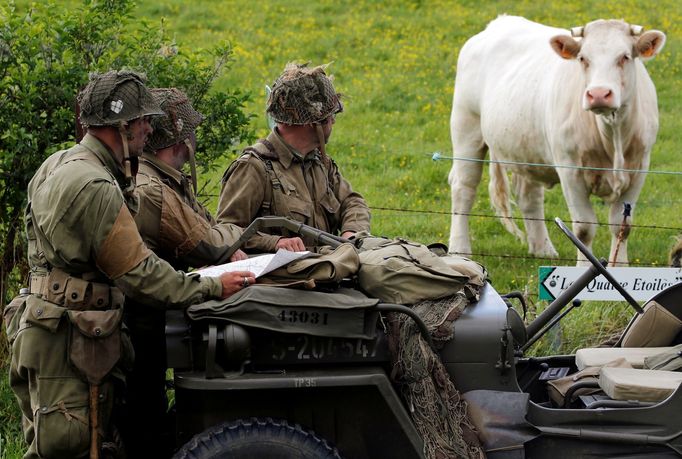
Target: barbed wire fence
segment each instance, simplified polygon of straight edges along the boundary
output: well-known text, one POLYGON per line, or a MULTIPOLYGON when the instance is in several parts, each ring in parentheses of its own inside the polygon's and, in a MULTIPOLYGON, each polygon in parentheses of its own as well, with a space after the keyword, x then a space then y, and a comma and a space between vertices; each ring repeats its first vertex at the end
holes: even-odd
POLYGON ((682 171, 671 171, 659 170, 639 169, 617 168, 611 168, 571 165, 569 164, 552 164, 528 162, 501 160, 494 160, 483 158, 470 158, 451 156, 445 156, 440 152, 435 152, 430 155, 433 161, 437 161, 442 160, 459 161, 494 164, 500 164, 508 166, 537 167, 542 168, 584 170, 608 172, 622 172, 653 175, 667 175, 682 176, 682 171))
MULTIPOLYGON (((508 172, 513 172, 513 167, 524 167, 553 168, 558 169, 562 168, 578 170, 605 172, 617 172, 671 176, 677 177, 682 176, 682 171, 654 170, 639 169, 594 167, 563 164, 549 164, 515 161, 468 158, 452 156, 445 156, 438 152, 433 153, 423 153, 429 155, 433 161, 461 161, 503 165, 508 172)), ((463 213, 438 210, 381 206, 371 206, 371 210, 384 213, 409 214, 420 214, 448 216, 459 215, 476 218, 495 219, 502 219, 502 216, 492 213, 473 212, 463 213)), ((478 251, 474 249, 471 253, 465 255, 474 258, 488 258, 522 260, 552 265, 559 263, 574 264, 577 258, 545 257, 529 254, 525 255, 504 253, 495 253, 488 251, 478 251)), ((672 242, 672 237, 682 233, 682 226, 632 223, 628 226, 633 230, 648 231, 659 231, 668 232, 672 242)), ((657 201, 651 202, 640 199, 637 204, 641 207, 671 208, 680 204, 677 200, 671 199, 664 202, 657 201)), ((591 222, 568 219, 563 219, 564 223, 571 224, 578 223, 610 228, 621 227, 623 223, 610 223, 601 221, 591 222)), ((659 261, 643 261, 635 260, 629 262, 629 266, 636 267, 659 267, 666 266, 659 261)), ((538 221, 553 224, 555 220, 548 218, 525 218, 521 216, 511 216, 511 220, 522 221, 538 221)), ((526 291, 531 296, 537 296, 536 294, 526 291)))

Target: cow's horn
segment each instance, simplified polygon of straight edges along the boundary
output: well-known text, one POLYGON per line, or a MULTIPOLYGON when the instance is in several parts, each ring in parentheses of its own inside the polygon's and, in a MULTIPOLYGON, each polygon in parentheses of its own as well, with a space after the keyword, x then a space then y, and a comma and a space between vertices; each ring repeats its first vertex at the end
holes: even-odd
POLYGON ((574 27, 570 29, 571 35, 573 37, 583 37, 583 35, 584 27, 582 26, 578 27, 574 27))
POLYGON ((636 36, 640 36, 643 31, 643 27, 644 26, 631 24, 630 27, 631 35, 636 36))

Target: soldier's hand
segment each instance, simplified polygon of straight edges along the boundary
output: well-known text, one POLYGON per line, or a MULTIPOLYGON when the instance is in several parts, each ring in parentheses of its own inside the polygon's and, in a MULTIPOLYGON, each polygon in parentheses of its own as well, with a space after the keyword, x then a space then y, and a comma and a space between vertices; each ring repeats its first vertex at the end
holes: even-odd
POLYGON ((223 289, 222 294, 222 298, 226 298, 256 282, 254 273, 246 271, 237 271, 233 272, 223 273, 220 277, 223 289))
POLYGON ((233 262, 243 260, 248 258, 247 254, 240 249, 238 249, 230 258, 230 262, 233 262))
POLYGON ((349 239, 356 234, 355 232, 351 231, 346 231, 341 234, 341 236, 342 238, 349 239))
POLYGON ((277 241, 275 249, 279 249, 281 248, 289 251, 305 251, 306 249, 304 244, 301 238, 297 237, 291 238, 281 238, 277 241))

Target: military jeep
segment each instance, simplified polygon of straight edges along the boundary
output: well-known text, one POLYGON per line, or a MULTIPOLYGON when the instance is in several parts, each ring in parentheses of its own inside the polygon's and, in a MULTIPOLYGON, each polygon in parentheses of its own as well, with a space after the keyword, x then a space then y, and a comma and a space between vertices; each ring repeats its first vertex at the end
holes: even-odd
MULTIPOLYGON (((316 335, 264 329, 223 320, 190 321, 181 311, 168 312, 166 329, 168 364, 174 371, 177 458, 278 457, 423 458, 423 444, 397 388, 391 381, 391 359, 381 318, 387 310, 407 314, 419 324, 421 320, 408 307, 378 303, 363 310, 363 319, 377 329, 372 338, 316 335)), ((557 218, 557 224, 592 263, 582 276, 527 327, 507 296, 500 295, 489 283, 483 287, 479 301, 469 305, 455 324, 455 338, 440 351, 440 357, 464 398, 488 458, 677 457, 682 456, 682 391, 676 389, 680 383, 659 383, 674 372, 626 368, 625 379, 638 379, 643 373, 654 388, 630 392, 624 397, 610 385, 620 387, 599 367, 620 356, 636 367, 647 347, 623 347, 623 338, 611 349, 580 350, 577 354, 527 358, 523 353, 574 306, 570 301, 598 275, 603 274, 637 311, 623 335, 632 334, 632 328, 652 327, 651 319, 642 325, 651 304, 657 304, 681 325, 672 333, 666 348, 682 342, 682 284, 666 289, 642 307, 625 292, 599 261, 557 218), (586 368, 597 368, 592 377, 579 381, 558 399, 552 396, 552 383, 586 368), (668 390, 654 397, 649 396, 662 385, 668 390)), ((326 321, 324 305, 307 310, 289 300, 278 303, 275 315, 284 324, 318 323, 326 321)), ((430 339, 422 322, 418 327, 428 343, 430 339)))

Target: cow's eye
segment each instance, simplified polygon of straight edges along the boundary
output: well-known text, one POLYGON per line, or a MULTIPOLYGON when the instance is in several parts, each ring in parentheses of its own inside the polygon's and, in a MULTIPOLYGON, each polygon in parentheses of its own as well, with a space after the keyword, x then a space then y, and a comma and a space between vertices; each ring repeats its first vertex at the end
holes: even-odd
POLYGON ((578 56, 578 60, 586 69, 589 65, 589 63, 588 61, 584 56, 580 55, 578 56))
POLYGON ((631 60, 631 59, 630 55, 626 54, 620 58, 619 63, 620 66, 624 66, 627 62, 631 60))

